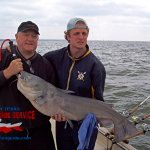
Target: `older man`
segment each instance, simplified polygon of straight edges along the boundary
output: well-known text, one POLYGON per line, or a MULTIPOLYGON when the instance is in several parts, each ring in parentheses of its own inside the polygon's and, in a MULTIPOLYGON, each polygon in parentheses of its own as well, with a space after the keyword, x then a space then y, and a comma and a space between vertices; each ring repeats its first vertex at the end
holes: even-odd
POLYGON ((27 99, 18 91, 17 86, 17 82, 13 82, 17 79, 16 74, 23 70, 38 76, 51 83, 54 84, 55 80, 55 75, 52 67, 50 63, 44 58, 40 55, 36 53, 37 44, 39 37, 39 29, 37 25, 30 21, 22 22, 18 28, 17 34, 15 34, 17 45, 15 48, 15 52, 18 59, 12 60, 12 54, 7 50, 2 50, 2 59, 0 62, 0 109, 1 107, 0 113, 5 115, 1 115, 1 123, 7 127, 8 125, 12 127, 9 131, 4 130, 0 130, 0 149, 3 150, 33 150, 55 150, 54 142, 51 131, 51 125, 49 121, 49 117, 44 115, 37 111, 27 99), (20 122, 20 127, 13 127, 14 124, 18 125, 20 122))
MULTIPOLYGON (((67 31, 65 31, 65 39, 69 42, 68 46, 56 51, 49 52, 43 56, 51 62, 56 72, 57 84, 56 82, 57 87, 68 90, 74 91, 76 95, 86 97, 95 98, 99 100, 104 101, 103 96, 104 87, 106 74, 105 69, 103 65, 95 55, 91 52, 87 43, 87 38, 89 33, 89 29, 87 25, 86 21, 81 18, 72 18, 68 23, 67 27, 67 31)), ((64 122, 66 118, 59 114, 51 117, 57 120, 56 125, 56 136, 57 146, 58 150, 76 150, 79 143, 78 138, 78 131, 81 124, 78 123, 78 121, 73 121, 73 130, 69 125, 64 122)), ((97 129, 95 129, 91 137, 91 138, 88 150, 94 150, 95 143, 97 136, 97 129)))

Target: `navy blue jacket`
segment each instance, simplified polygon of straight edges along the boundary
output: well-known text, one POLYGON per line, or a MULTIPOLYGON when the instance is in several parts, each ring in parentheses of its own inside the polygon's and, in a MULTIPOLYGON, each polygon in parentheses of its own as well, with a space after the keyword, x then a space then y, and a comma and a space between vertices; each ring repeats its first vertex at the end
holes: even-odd
POLYGON ((89 45, 86 45, 87 49, 86 53, 82 56, 79 58, 74 58, 70 56, 69 49, 69 44, 68 46, 58 50, 49 52, 44 55, 44 56, 53 66, 56 73, 56 84, 58 88, 74 91, 76 95, 84 97, 95 98, 104 101, 103 96, 104 87, 105 83, 106 73, 105 69, 103 65, 99 60, 90 50, 88 46, 89 45))

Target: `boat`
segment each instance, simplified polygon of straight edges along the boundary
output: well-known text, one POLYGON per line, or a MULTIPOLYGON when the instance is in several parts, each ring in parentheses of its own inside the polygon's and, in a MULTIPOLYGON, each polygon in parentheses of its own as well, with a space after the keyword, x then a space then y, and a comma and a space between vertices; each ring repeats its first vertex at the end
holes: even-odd
MULTIPOLYGON (((102 127, 98 127, 98 132, 99 130, 98 134, 97 139, 96 141, 94 150, 138 150, 136 149, 132 146, 129 144, 124 143, 126 142, 121 142, 114 144, 113 144, 112 140, 111 140, 107 137, 104 135, 109 131, 106 128, 102 127)), ((50 120, 50 121, 52 125, 52 131, 55 143, 55 147, 56 146, 56 142, 55 131, 55 120, 51 119, 50 120)))

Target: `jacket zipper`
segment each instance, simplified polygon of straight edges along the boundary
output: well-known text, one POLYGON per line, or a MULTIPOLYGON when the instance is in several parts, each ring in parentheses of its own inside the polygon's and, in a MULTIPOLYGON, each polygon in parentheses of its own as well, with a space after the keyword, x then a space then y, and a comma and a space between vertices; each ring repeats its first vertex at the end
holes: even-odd
POLYGON ((66 90, 70 89, 69 88, 70 79, 72 70, 74 66, 75 62, 74 58, 73 61, 73 62, 71 67, 69 71, 69 75, 67 83, 67 87, 66 90))

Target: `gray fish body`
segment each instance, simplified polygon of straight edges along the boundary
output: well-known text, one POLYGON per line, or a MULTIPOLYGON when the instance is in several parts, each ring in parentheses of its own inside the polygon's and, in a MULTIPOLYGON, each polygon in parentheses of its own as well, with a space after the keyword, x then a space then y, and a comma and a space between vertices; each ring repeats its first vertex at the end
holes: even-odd
POLYGON ((68 120, 75 120, 79 121, 84 119, 88 113, 91 113, 95 115, 101 127, 102 126, 106 126, 110 125, 114 122, 114 129, 115 137, 116 141, 120 141, 124 139, 125 134, 132 135, 136 133, 136 129, 134 125, 124 117, 122 116, 113 109, 112 110, 111 105, 105 103, 98 100, 94 100, 94 99, 76 96, 67 93, 71 93, 71 92, 59 89, 49 83, 38 77, 30 74, 24 71, 21 71, 21 76, 18 77, 18 82, 17 86, 19 91, 28 99, 29 99, 33 106, 39 111, 44 114, 48 116, 53 116, 57 114, 61 114, 62 116, 66 117, 71 126, 71 122, 68 120))

